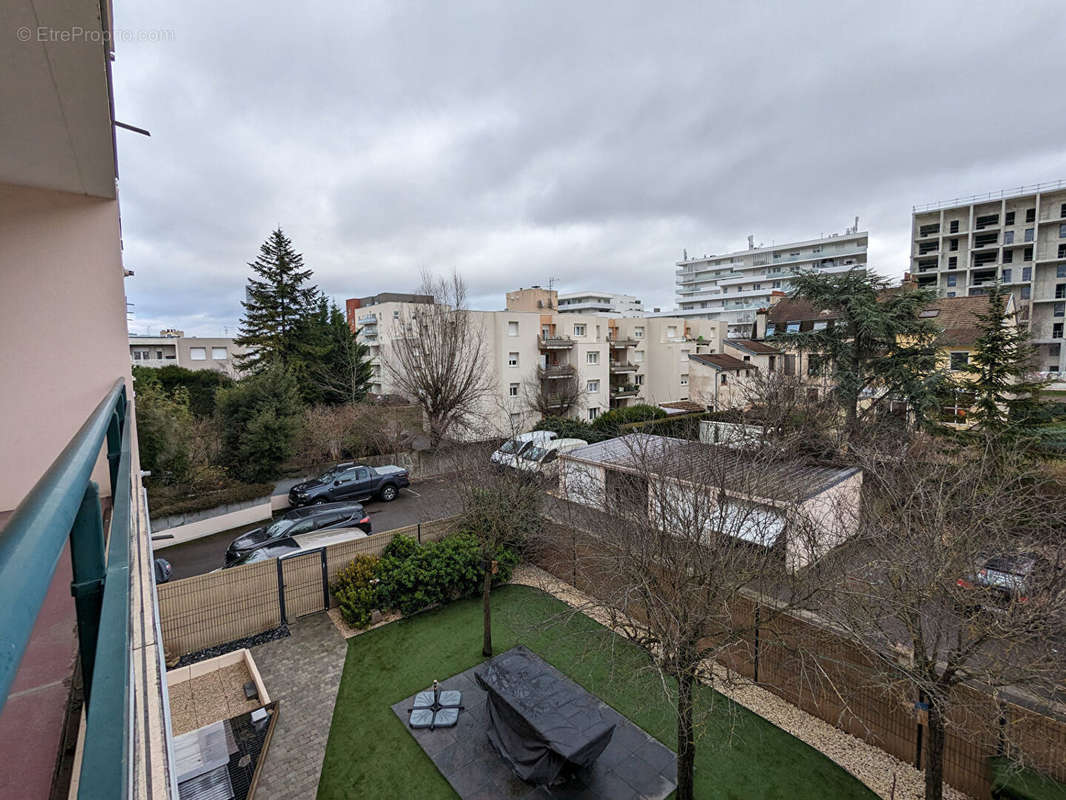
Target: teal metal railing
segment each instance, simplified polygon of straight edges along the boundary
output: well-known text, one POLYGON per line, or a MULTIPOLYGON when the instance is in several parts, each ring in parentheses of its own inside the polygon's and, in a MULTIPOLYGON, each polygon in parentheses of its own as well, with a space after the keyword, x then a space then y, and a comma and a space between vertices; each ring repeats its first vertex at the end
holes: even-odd
POLYGON ((0 710, 6 700, 66 542, 70 542, 79 650, 87 717, 82 766, 78 789, 79 799, 127 797, 130 765, 130 590, 129 557, 131 512, 131 464, 129 410, 124 383, 120 378, 15 511, 0 534, 0 605, 5 615, 0 627, 0 710), (102 450, 106 446, 112 502, 110 536, 105 540, 98 487, 90 478, 102 450))

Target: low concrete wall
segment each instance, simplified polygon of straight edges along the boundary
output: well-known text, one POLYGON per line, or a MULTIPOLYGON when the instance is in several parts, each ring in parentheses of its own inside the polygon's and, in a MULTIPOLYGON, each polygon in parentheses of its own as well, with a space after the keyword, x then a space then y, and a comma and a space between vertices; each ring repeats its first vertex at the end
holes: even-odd
POLYGON ((261 497, 234 503, 226 504, 198 511, 151 518, 151 526, 153 533, 157 534, 176 528, 207 520, 219 516, 262 505, 269 498, 261 497))
POLYGON ((155 540, 152 547, 157 550, 253 523, 271 519, 273 511, 271 498, 262 498, 249 503, 235 504, 236 510, 218 513, 219 508, 200 513, 207 514, 215 514, 190 523, 163 529, 156 528, 153 523, 153 535, 164 533, 172 538, 155 540))

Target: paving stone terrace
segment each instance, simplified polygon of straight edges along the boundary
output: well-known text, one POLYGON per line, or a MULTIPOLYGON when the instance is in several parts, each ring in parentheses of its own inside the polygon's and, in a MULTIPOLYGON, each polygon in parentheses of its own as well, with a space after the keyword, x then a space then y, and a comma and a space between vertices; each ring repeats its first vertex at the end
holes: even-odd
POLYGON ((290 625, 290 636, 255 647, 252 654, 271 699, 279 701, 279 716, 256 792, 257 800, 299 800, 315 798, 338 689, 347 653, 347 642, 326 614, 320 613, 301 618, 290 625))

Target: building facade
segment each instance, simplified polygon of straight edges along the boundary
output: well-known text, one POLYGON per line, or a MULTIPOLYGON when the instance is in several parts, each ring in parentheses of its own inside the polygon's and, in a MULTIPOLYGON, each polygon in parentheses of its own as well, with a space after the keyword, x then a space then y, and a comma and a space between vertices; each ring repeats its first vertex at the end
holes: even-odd
POLYGON ((729 337, 750 337, 756 311, 769 305, 773 296, 786 294, 791 288, 790 278, 798 272, 812 269, 827 272, 837 272, 867 268, 868 232, 857 230, 857 225, 841 234, 833 234, 810 240, 768 246, 756 245, 750 236, 748 249, 720 255, 707 255, 696 258, 685 257, 676 264, 676 310, 661 315, 722 320, 727 323, 729 337))
POLYGON ((129 356, 133 365, 154 368, 172 365, 190 369, 209 369, 225 373, 233 377, 240 375, 235 360, 247 350, 237 345, 231 337, 186 337, 182 335, 167 335, 153 336, 128 334, 129 356))
POLYGON ((604 292, 585 291, 562 294, 558 296, 558 309, 560 313, 589 314, 628 317, 641 317, 646 316, 642 301, 634 296, 604 292))
POLYGON ((1062 352, 1066 319, 1066 180, 996 193, 913 207, 910 270, 919 286, 935 289, 941 297, 961 297, 985 294, 989 285, 999 279, 1014 295, 1019 323, 1027 325, 1037 348, 1038 369, 1046 376, 1057 380, 1066 370, 1066 353, 1062 352))
MULTIPOLYGON (((513 429, 526 429, 537 421, 536 406, 559 409, 553 413, 589 420, 610 409, 640 403, 655 403, 688 400, 688 353, 720 347, 725 334, 724 325, 710 320, 616 317, 540 311, 499 311, 469 311, 473 328, 481 337, 495 390, 481 409, 484 418, 492 421, 490 435, 504 434, 513 429)), ((403 331, 404 321, 419 310, 416 304, 390 302, 358 307, 348 321, 370 352, 373 374, 371 390, 376 395, 403 395, 388 366, 392 343, 403 331)), ((518 304, 548 300, 524 289, 518 304)))

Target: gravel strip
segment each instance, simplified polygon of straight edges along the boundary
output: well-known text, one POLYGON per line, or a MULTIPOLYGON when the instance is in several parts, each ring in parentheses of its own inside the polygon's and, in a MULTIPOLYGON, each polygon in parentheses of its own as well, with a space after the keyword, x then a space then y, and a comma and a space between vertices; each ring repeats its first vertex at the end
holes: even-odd
MULTIPOLYGON (((715 664, 714 673, 722 679, 716 690, 816 749, 861 781, 882 798, 898 800, 921 800, 924 796, 924 774, 877 747, 867 743, 792 705, 776 695, 715 664)), ((608 620, 592 598, 537 567, 522 565, 515 569, 511 582, 538 588, 577 608, 602 624, 609 625, 608 620)), ((945 800, 969 800, 968 796, 952 787, 944 785, 945 800)))

